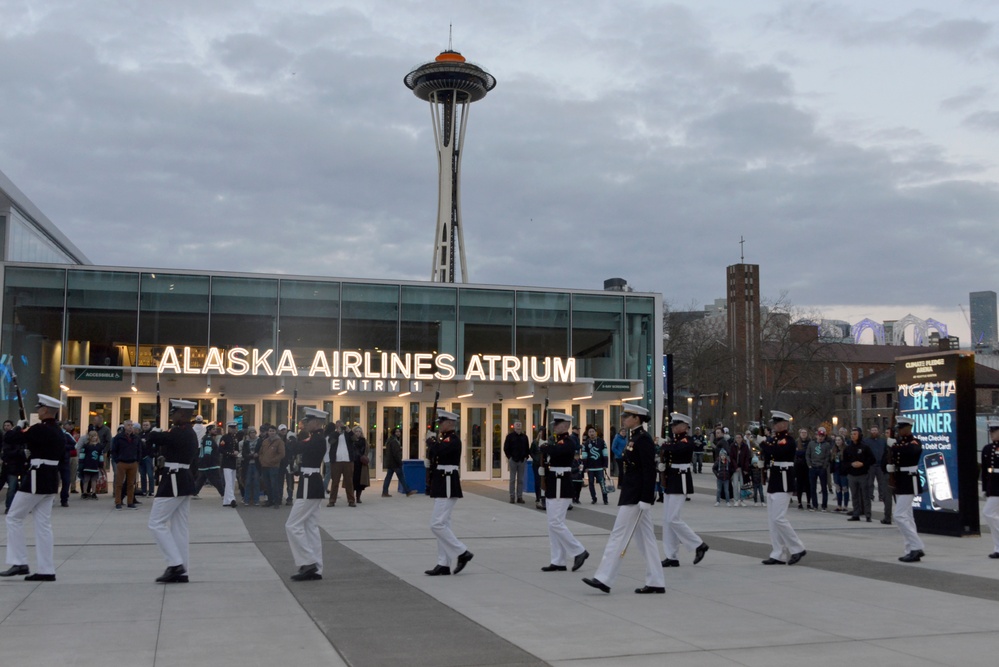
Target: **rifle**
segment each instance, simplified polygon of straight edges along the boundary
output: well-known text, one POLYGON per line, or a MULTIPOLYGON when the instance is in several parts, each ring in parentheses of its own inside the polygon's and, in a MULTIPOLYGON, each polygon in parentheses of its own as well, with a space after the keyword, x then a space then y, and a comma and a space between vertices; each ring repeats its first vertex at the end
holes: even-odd
MULTIPOLYGON (((436 460, 431 461, 431 465, 426 468, 426 475, 425 490, 426 496, 430 494, 432 468, 436 468, 436 460)), ((440 395, 440 384, 439 382, 435 395, 431 416, 432 423, 436 418, 440 395)), ((429 444, 427 444, 427 459, 430 460, 429 444)), ((436 426, 430 425, 430 430, 435 430, 436 426)))
POLYGON ((22 395, 19 386, 16 373, 13 367, 13 358, 12 358, 10 367, 11 375, 11 381, 17 396, 19 412, 19 417, 20 421, 27 421, 27 414, 25 409, 22 395))
MULTIPOLYGON (((546 478, 543 472, 545 464, 545 450, 547 447, 549 429, 548 424, 548 417, 549 399, 546 394, 543 409, 543 415, 542 420, 545 439, 543 442, 539 442, 539 455, 541 472, 538 483, 539 487, 542 492, 546 492, 546 478)), ((540 432, 539 439, 540 441, 540 432)))
POLYGON ((298 429, 297 406, 297 386, 293 391, 292 414, 292 419, 293 423, 291 427, 291 432, 298 436, 298 429))
POLYGON ((156 404, 155 427, 162 430, 161 415, 161 405, 160 382, 159 372, 157 373, 156 384, 156 404))

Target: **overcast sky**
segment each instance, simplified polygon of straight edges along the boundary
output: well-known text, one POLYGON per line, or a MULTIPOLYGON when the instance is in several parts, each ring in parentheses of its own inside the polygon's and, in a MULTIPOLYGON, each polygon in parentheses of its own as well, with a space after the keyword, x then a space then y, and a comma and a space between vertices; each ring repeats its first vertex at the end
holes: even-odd
POLYGON ((674 305, 702 304, 724 295, 724 266, 738 261, 742 235, 747 262, 760 264, 764 294, 852 321, 915 315, 943 320, 968 344, 967 326, 956 305, 968 303, 968 291, 999 288, 996 237, 999 208, 999 2, 982 0, 805 2, 706 0, 671 2, 516 1, 477 2, 174 0, 168 3, 103 0, 0 0, 0 168, 97 264, 426 280, 429 276, 436 211, 436 165, 429 111, 401 82, 406 73, 447 47, 448 23, 454 23, 454 48, 498 78, 497 87, 471 110, 462 170, 462 209, 470 282, 600 289, 604 278, 623 276, 638 290, 661 291, 674 305))

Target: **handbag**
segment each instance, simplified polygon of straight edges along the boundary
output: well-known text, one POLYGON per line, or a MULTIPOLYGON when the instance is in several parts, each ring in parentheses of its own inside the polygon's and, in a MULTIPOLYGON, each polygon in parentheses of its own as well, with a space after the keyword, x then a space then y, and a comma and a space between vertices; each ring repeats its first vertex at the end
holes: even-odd
POLYGON ((603 486, 603 493, 608 494, 615 492, 616 488, 614 482, 605 476, 603 486))
POLYGON ((108 486, 106 473, 102 468, 98 474, 98 478, 96 486, 96 493, 101 494, 108 493, 108 486))

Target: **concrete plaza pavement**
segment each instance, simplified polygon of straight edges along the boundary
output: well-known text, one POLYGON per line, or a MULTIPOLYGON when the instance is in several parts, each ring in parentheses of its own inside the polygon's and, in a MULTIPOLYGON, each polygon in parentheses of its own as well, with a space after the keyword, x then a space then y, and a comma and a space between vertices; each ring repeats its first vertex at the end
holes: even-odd
MULTIPOLYGON (((322 507, 325 571, 323 581, 294 584, 287 577, 295 571, 283 531, 288 508, 226 507, 208 486, 191 510, 191 584, 166 586, 153 583, 165 565, 146 527, 150 501, 135 510, 115 510, 109 497, 87 502, 71 495, 70 508, 53 508, 58 581, 49 584, 0 579, 0 654, 6 664, 106 665, 186 665, 199 658, 212 664, 405 665, 712 666, 842 665, 858 661, 887 665, 992 665, 999 626, 999 561, 987 559, 992 539, 925 536, 927 557, 919 564, 900 564, 901 540, 894 526, 847 522, 844 514, 789 510, 789 516, 809 552, 795 567, 760 565, 770 550, 765 507, 714 508, 713 479, 701 474, 683 516, 711 547, 704 561, 693 567, 691 554, 681 552, 681 567, 666 570, 666 595, 636 596, 631 590, 643 584, 643 565, 632 548, 610 595, 588 588, 579 579, 595 572, 614 518, 616 493, 609 506, 589 504, 588 491, 569 516, 570 526, 592 555, 580 572, 542 573, 549 551, 544 514, 527 505, 509 505, 505 482, 464 482, 465 496, 454 511, 454 529, 476 557, 459 576, 431 578, 422 573, 435 564, 436 546, 428 528, 431 504, 425 496, 380 498, 380 481, 369 489, 359 507, 322 507)), ((658 534, 662 506, 654 506, 658 534)))

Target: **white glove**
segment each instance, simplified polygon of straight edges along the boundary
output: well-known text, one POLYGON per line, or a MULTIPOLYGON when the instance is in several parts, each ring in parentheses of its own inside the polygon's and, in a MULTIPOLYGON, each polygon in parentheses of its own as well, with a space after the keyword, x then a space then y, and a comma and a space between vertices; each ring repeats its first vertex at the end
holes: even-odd
POLYGON ((651 509, 652 505, 641 500, 638 504, 639 510, 642 511, 646 510, 651 509))
POLYGON ((666 470, 666 464, 661 462, 657 464, 657 468, 659 472, 665 472, 666 470))
POLYGON ((424 464, 425 468, 429 468, 431 467, 431 463, 429 459, 424 459, 424 464))
POLYGON ((756 466, 756 467, 761 469, 764 467, 764 463, 761 461, 757 461, 756 466))
POLYGON ((892 473, 896 470, 894 465, 892 464, 887 464, 885 468, 887 472, 892 473))
POLYGON ((544 476, 545 474, 545 470, 544 466, 540 466, 538 470, 538 475, 540 476, 544 476))
POLYGON ((28 421, 26 420, 20 420, 16 423, 16 427, 21 429, 23 430, 27 428, 28 426, 28 421))

